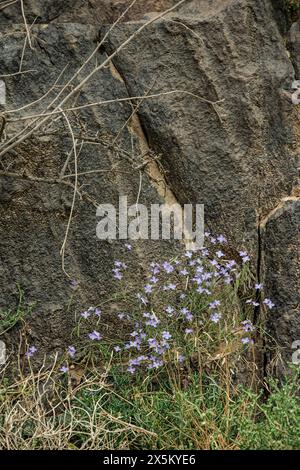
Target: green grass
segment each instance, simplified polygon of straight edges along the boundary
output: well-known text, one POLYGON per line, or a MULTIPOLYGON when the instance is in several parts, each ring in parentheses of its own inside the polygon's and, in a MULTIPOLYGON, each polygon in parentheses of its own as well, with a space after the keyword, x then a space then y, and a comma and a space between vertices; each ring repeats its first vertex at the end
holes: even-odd
POLYGON ((154 373, 132 377, 116 368, 107 369, 105 375, 96 369, 87 371, 76 384, 65 375, 56 373, 55 369, 28 374, 11 383, 6 380, 0 384, 0 449, 11 449, 183 449, 235 450, 242 449, 300 449, 300 410, 299 385, 300 369, 295 369, 292 375, 280 384, 273 379, 268 382, 269 395, 267 399, 262 386, 257 393, 246 387, 227 383, 228 379, 219 375, 217 369, 209 374, 182 370, 171 375, 167 369, 154 373))
POLYGON ((18 285, 18 289, 19 297, 18 304, 15 310, 0 311, 0 335, 1 335, 12 329, 16 324, 24 318, 26 314, 30 312, 32 307, 24 307, 24 294, 21 288, 18 285))

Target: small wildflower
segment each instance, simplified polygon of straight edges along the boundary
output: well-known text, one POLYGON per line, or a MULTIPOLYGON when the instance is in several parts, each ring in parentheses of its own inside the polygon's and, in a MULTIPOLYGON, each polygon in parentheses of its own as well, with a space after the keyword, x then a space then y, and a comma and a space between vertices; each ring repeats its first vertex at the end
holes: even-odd
POLYGON ((75 279, 74 279, 70 281, 71 288, 74 290, 76 290, 79 286, 79 281, 75 279))
POLYGON ((185 359, 186 358, 182 355, 179 355, 178 357, 178 361, 179 363, 183 363, 185 359))
POLYGON ((262 290, 263 288, 263 284, 261 283, 256 283, 255 285, 255 289, 258 290, 262 290))
POLYGON ((115 269, 113 270, 114 274, 113 277, 118 280, 121 280, 123 278, 123 274, 117 269, 115 269))
POLYGON ((169 306, 166 307, 165 310, 169 315, 173 313, 174 312, 174 308, 173 307, 169 305, 169 306))
POLYGON ((68 349, 68 353, 71 358, 74 358, 76 353, 76 348, 73 346, 69 346, 68 349))
POLYGON ((210 316, 210 320, 215 323, 218 323, 219 322, 221 318, 221 314, 220 314, 216 312, 214 313, 210 316))
POLYGON ((224 257, 224 253, 220 250, 219 249, 216 253, 216 255, 219 259, 220 258, 224 257))
POLYGON ((167 288, 167 290, 176 290, 176 284, 172 283, 171 283, 166 286, 167 288))
POLYGON ((185 330, 185 334, 189 334, 193 333, 193 329, 191 328, 186 328, 185 330))
POLYGON ((95 308, 94 313, 96 316, 100 317, 102 312, 101 309, 97 308, 95 308))
POLYGON ((271 309, 274 307, 275 307, 275 305, 270 299, 266 298, 265 298, 263 302, 266 306, 267 305, 268 308, 271 309))
POLYGON ((131 364, 127 369, 127 371, 131 373, 132 374, 134 374, 136 370, 131 364))
POLYGON ((115 346, 114 349, 115 352, 120 352, 121 351, 121 347, 119 346, 115 346))
POLYGON ((227 240, 222 234, 217 237, 218 242, 222 244, 222 243, 226 244, 227 242, 227 240))
POLYGON ((171 339, 172 336, 171 335, 168 331, 163 331, 162 334, 162 338, 166 340, 171 339))
POLYGON ((88 335, 91 340, 96 340, 98 341, 102 339, 102 337, 99 332, 98 332, 94 330, 93 332, 88 335))
POLYGON ((80 314, 82 318, 83 317, 85 319, 86 319, 91 315, 89 311, 85 311, 80 314))
POLYGON ((220 306, 220 301, 218 300, 214 300, 216 301, 212 301, 209 305, 209 308, 212 309, 217 308, 215 307, 220 306))
POLYGON ((253 344, 253 340, 248 337, 245 337, 241 339, 241 342, 244 344, 253 344))
POLYGON ((26 355, 27 358, 29 358, 33 356, 37 351, 37 348, 34 346, 30 346, 28 349, 28 350, 25 355, 26 355))
POLYGON ((152 286, 149 284, 147 284, 144 288, 145 292, 148 294, 152 293, 152 286))
POLYGON ((62 366, 60 369, 61 372, 66 373, 70 370, 69 369, 67 366, 62 366))
POLYGON ((132 250, 132 245, 128 243, 125 243, 125 246, 129 252, 130 251, 132 250))
POLYGON ((172 265, 169 263, 165 261, 162 265, 162 266, 167 273, 169 273, 173 272, 174 269, 172 265))

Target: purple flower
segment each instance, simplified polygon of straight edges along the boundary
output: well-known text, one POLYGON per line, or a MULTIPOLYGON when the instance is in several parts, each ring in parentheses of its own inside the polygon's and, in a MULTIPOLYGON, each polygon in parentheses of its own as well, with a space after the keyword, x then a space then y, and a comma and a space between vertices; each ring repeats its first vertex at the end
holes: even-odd
POLYGON ((270 299, 266 298, 265 298, 263 302, 266 306, 267 305, 268 308, 271 309, 274 307, 275 307, 275 305, 270 299))
POLYGON ((76 353, 76 348, 73 346, 69 346, 68 349, 68 353, 71 358, 74 358, 76 353))
POLYGON ((219 235, 217 238, 218 242, 222 244, 222 243, 226 244, 227 243, 227 239, 222 235, 219 235))
POLYGON ((256 283, 255 285, 255 289, 258 290, 262 290, 263 288, 263 284, 261 283, 256 283))
POLYGON ((90 312, 89 311, 85 311, 80 314, 84 319, 86 319, 90 316, 90 312))
POLYGON ((100 317, 102 312, 101 309, 97 308, 95 308, 94 313, 96 316, 100 317))
POLYGON ((93 332, 88 335, 89 337, 89 339, 98 341, 102 339, 102 337, 99 332, 98 332, 94 330, 93 332))
POLYGON ((251 332, 255 330, 255 328, 251 321, 249 320, 245 320, 241 322, 243 326, 243 330, 247 332, 251 332))
POLYGON ((117 315, 119 319, 124 319, 125 315, 124 313, 118 313, 118 315, 117 315))
POLYGON ((74 290, 76 290, 79 286, 79 281, 75 279, 74 279, 70 281, 71 288, 74 290))
POLYGON ((174 308, 173 307, 169 305, 169 306, 166 307, 165 310, 169 315, 172 315, 174 311, 174 308))
POLYGON ((167 290, 176 290, 176 284, 172 283, 171 283, 166 286, 167 288, 167 290))
POLYGON ((152 286, 149 284, 147 284, 144 288, 145 292, 148 294, 152 293, 152 286))
POLYGON ((161 321, 154 317, 151 317, 150 319, 145 322, 145 324, 153 327, 156 328, 157 326, 160 322, 161 321))
POLYGON ((157 358, 152 358, 152 362, 148 367, 148 369, 155 369, 161 367, 164 363, 161 359, 157 358))
POLYGON ((253 300, 254 299, 250 299, 245 302, 248 304, 250 304, 254 306, 255 307, 259 306, 259 303, 253 300))
POLYGON ((224 257, 224 253, 220 250, 219 249, 216 253, 216 255, 219 259, 220 258, 224 257))
POLYGON ((228 270, 231 270, 233 267, 234 265, 235 267, 236 263, 234 260, 231 260, 227 262, 225 266, 228 270))
POLYGON ((25 355, 26 355, 27 359, 28 358, 32 357, 37 351, 37 348, 34 346, 30 346, 27 351, 25 355))
POLYGON ((132 374, 134 374, 136 370, 131 364, 127 369, 127 371, 131 373, 132 374))
POLYGON ((187 276, 189 274, 187 270, 185 269, 184 269, 180 271, 180 274, 184 275, 182 276, 187 276))
POLYGON ((250 258, 247 252, 245 251, 240 251, 239 254, 242 258, 243 263, 245 263, 250 260, 250 258))
POLYGON ((214 313, 210 316, 210 320, 215 323, 218 323, 221 317, 221 314, 220 314, 216 312, 214 313))
POLYGON ((213 309, 220 305, 220 301, 218 300, 214 300, 216 301, 212 301, 209 305, 209 308, 212 309, 213 309))
POLYGON ((188 258, 192 258, 193 255, 191 251, 187 251, 185 254, 186 257, 188 258))
POLYGON ((132 245, 128 243, 125 243, 125 247, 129 250, 127 251, 131 251, 132 249, 132 245))
POLYGON ((253 344, 253 340, 248 337, 245 337, 241 339, 241 342, 244 344, 251 344, 249 343, 253 344))
POLYGON ((172 336, 171 335, 168 331, 163 331, 162 334, 162 338, 166 340, 171 339, 172 336))
POLYGON ((155 284, 158 282, 158 278, 154 276, 153 275, 150 279, 150 283, 151 282, 155 284))
POLYGON ((178 358, 178 362, 180 363, 184 362, 185 358, 183 355, 179 355, 178 358))
POLYGON ((114 349, 115 352, 120 352, 121 351, 121 347, 119 346, 115 346, 114 349))
POLYGON ((193 333, 193 329, 191 328, 186 328, 185 331, 186 334, 190 334, 193 333))
POLYGON ((148 341, 149 347, 153 348, 157 347, 158 343, 156 339, 154 338, 149 338, 148 341))
POLYGON ((118 280, 121 280, 123 278, 123 274, 117 269, 113 269, 114 274, 113 277, 118 280))
POLYGON ((62 366, 60 369, 61 372, 66 373, 70 370, 69 369, 67 366, 62 366))
POLYGON ((169 273, 173 272, 174 269, 172 265, 169 263, 165 261, 162 265, 162 266, 165 270, 168 274, 169 273))
POLYGON ((217 260, 211 260, 210 263, 213 267, 219 268, 219 264, 218 264, 217 260))

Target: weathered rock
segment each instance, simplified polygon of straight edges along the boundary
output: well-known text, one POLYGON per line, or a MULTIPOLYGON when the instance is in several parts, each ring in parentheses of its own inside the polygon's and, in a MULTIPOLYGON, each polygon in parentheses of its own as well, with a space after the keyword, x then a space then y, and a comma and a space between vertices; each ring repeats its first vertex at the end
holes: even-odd
MULTIPOLYGON (((111 272, 115 258, 130 258, 134 265, 134 274, 130 278, 141 280, 147 260, 168 253, 168 242, 158 243, 154 246, 149 242, 140 243, 134 253, 127 254, 122 242, 110 243, 96 239, 96 206, 101 203, 111 203, 118 207, 118 195, 128 195, 128 205, 135 203, 139 193, 139 202, 147 204, 165 202, 145 172, 141 182, 138 168, 149 156, 137 119, 129 119, 132 112, 131 104, 114 102, 104 107, 94 107, 67 113, 74 137, 78 142, 78 192, 66 246, 65 259, 65 270, 71 276, 69 280, 62 270, 61 248, 70 214, 74 189, 74 176, 66 178, 67 174, 74 174, 74 155, 72 154, 63 180, 60 175, 73 145, 66 120, 58 116, 11 152, 3 156, 0 177, 0 211, 1 223, 0 232, 1 268, 0 273, 2 292, 0 306, 2 310, 14 308, 18 301, 17 284, 23 289, 26 304, 37 302, 31 317, 25 320, 30 325, 27 341, 38 344, 40 353, 62 348, 69 339, 74 325, 74 310, 97 304, 108 295, 112 296, 120 289, 112 281, 111 272), (81 282, 69 311, 68 305, 73 294, 70 284, 70 279, 77 279, 81 282)), ((23 61, 23 69, 34 71, 5 78, 7 99, 5 110, 19 107, 38 99, 46 93, 64 70, 56 87, 42 101, 27 109, 27 114, 36 114, 52 100, 62 83, 66 83, 95 46, 97 31, 95 27, 76 24, 56 25, 38 25, 32 28, 33 50, 27 49, 23 61)), ((95 75, 71 104, 77 105, 129 96, 125 85, 112 66, 95 75)), ((23 25, 15 25, 3 30, 0 37, 2 52, 0 60, 0 69, 6 75, 18 70, 24 40, 23 25)), ((19 122, 7 123, 6 140, 21 127, 19 122)), ((10 340, 20 341, 15 330, 10 340)), ((97 61, 103 60, 104 56, 98 54, 97 61)))
POLYGON ((262 280, 266 285, 268 294, 277 307, 267 313, 268 320, 267 324, 270 337, 266 337, 267 343, 272 345, 272 349, 269 355, 278 371, 282 372, 288 362, 292 363, 293 342, 300 339, 300 266, 299 262, 300 256, 300 198, 294 197, 283 201, 262 224, 262 280), (278 344, 274 344, 273 337, 278 344))
MULTIPOLYGON (((290 194, 297 177, 292 141, 293 136, 289 119, 291 107, 282 93, 284 89, 290 89, 294 71, 289 60, 276 24, 272 17, 270 2, 242 1, 223 1, 212 7, 210 2, 203 2, 195 9, 195 5, 188 13, 157 21, 139 37, 138 41, 133 41, 114 58, 114 63, 122 75, 132 96, 161 92, 160 98, 145 99, 139 108, 139 115, 151 147, 161 154, 168 181, 180 203, 205 203, 206 222, 213 231, 222 229, 230 239, 251 249, 254 256, 257 250, 257 221, 274 207, 281 197, 290 194), (214 106, 199 99, 195 95, 211 101, 223 101, 214 106), (162 96, 173 90, 182 90, 190 94, 180 93, 162 96)), ((107 52, 113 51, 131 33, 137 28, 136 22, 119 25, 108 38, 107 52)))
MULTIPOLYGON (((26 19, 30 23, 34 21, 37 23, 62 22, 74 22, 89 24, 105 24, 113 23, 129 6, 131 2, 127 0, 89 0, 87 3, 86 0, 27 0, 24 4, 24 11, 26 19)), ((138 0, 132 7, 124 17, 123 21, 138 19, 142 17, 148 12, 163 11, 176 4, 179 0, 138 0)), ((22 23, 24 20, 19 2, 18 2, 3 9, 2 21, 10 21, 14 23, 22 23)))
POLYGON ((296 78, 300 80, 300 18, 298 21, 293 23, 290 29, 288 36, 288 46, 295 71, 296 78))

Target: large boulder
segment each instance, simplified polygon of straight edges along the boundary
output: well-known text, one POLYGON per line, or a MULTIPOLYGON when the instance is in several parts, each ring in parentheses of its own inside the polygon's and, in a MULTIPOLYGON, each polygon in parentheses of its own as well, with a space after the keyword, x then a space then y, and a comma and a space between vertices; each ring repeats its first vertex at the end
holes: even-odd
MULTIPOLYGON (((131 96, 160 93, 159 98, 145 99, 139 107, 139 117, 147 135, 150 147, 162 154, 162 163, 170 185, 180 203, 205 203, 206 223, 213 231, 221 229, 231 240, 250 249, 255 259, 258 245, 257 227, 259 219, 267 214, 283 196, 289 195, 297 181, 291 112, 292 107, 285 95, 285 90, 289 90, 295 74, 272 14, 271 2, 267 1, 260 2, 245 0, 234 1, 226 0, 213 5, 206 1, 194 4, 187 11, 155 22, 116 56, 113 61, 123 77, 131 96), (167 93, 177 89, 179 93, 167 93)), ((139 26, 134 22, 119 25, 108 38, 106 48, 108 54, 115 49, 139 26)))
MULTIPOLYGON (((119 195, 127 195, 129 206, 137 201, 145 204, 165 202, 165 197, 173 199, 155 162, 149 163, 148 147, 137 118, 133 117, 130 102, 118 104, 115 99, 128 96, 125 84, 111 65, 93 78, 68 105, 80 105, 112 99, 110 104, 67 113, 77 147, 78 157, 78 189, 64 256, 64 273, 60 252, 68 224, 74 192, 74 157, 72 136, 66 119, 56 116, 29 138, 1 158, 0 181, 0 230, 1 260, 0 275, 2 292, 0 306, 2 311, 16 308, 19 299, 18 286, 24 291, 24 304, 35 304, 32 314, 26 320, 30 326, 27 341, 38 343, 40 354, 64 347, 74 327, 74 313, 118 293, 118 287, 112 281, 112 270, 115 259, 130 259, 134 266, 134 274, 131 279, 140 281, 150 258, 167 256, 169 243, 140 242, 136 250, 127 252, 123 242, 99 241, 96 236, 96 209, 99 204, 111 203, 118 207, 119 195), (80 281, 80 288, 73 292, 70 281, 74 279, 80 281), (139 168, 146 169, 142 174, 139 168), (161 180, 156 182, 157 174, 161 180), (65 167, 63 178, 61 171, 65 167)), ((45 95, 45 99, 26 109, 27 114, 37 114, 47 105, 95 47, 98 31, 95 27, 77 24, 36 25, 32 29, 33 49, 27 48, 23 60, 24 74, 7 76, 18 69, 24 41, 24 30, 22 24, 2 28, 0 36, 1 49, 0 68, 5 77, 7 103, 1 109, 6 111, 26 105, 45 95)), ((25 125, 17 119, 18 114, 6 114, 17 121, 7 123, 4 143, 25 125)), ((19 336, 15 332, 7 341, 19 341, 19 336)), ((105 60, 104 54, 97 54, 97 61, 105 60)), ((84 77, 80 74, 75 84, 84 77)))

